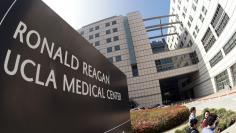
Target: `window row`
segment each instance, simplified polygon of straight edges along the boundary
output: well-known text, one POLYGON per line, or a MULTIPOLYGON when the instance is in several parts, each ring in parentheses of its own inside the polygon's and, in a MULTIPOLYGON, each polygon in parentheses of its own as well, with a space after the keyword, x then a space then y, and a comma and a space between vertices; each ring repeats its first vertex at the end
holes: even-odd
MULTIPOLYGON (((114 45, 114 51, 116 51, 120 50, 120 45, 116 45, 115 47, 114 45)), ((113 47, 108 47, 107 49, 107 53, 109 53, 113 51, 113 47)))
POLYGON ((107 22, 105 25, 105 27, 109 27, 108 26, 117 24, 117 21, 113 21, 111 22, 107 22))
MULTIPOLYGON (((222 72, 217 75, 216 75, 214 79, 215 79, 216 88, 218 91, 224 89, 230 89, 232 88, 230 83, 228 71, 226 70, 222 72)), ((232 74, 233 86, 235 86, 236 84, 236 63, 234 64, 230 67, 231 76, 232 74)))
POLYGON ((100 27, 98 26, 93 27, 89 28, 89 32, 91 32, 95 30, 99 30, 100 27))
MULTIPOLYGON (((229 20, 229 18, 227 14, 226 14, 224 10, 221 6, 222 5, 218 4, 217 8, 213 17, 211 21, 211 24, 215 31, 217 35, 217 36, 221 36, 220 35, 223 31, 229 20)), ((206 52, 212 47, 216 40, 216 39, 212 32, 210 28, 208 26, 208 28, 206 32, 201 41, 202 41, 202 43, 206 52)))
POLYGON ((197 64, 199 61, 195 52, 193 52, 193 53, 181 55, 173 57, 166 58, 158 60, 155 61, 156 66, 157 70, 157 72, 167 71, 170 70, 179 68, 191 65, 197 64))
POLYGON ((208 26, 208 28, 201 41, 203 45, 206 52, 212 47, 216 40, 216 39, 213 34, 210 28, 208 26))
POLYGON ((230 39, 225 45, 223 48, 225 55, 227 55, 236 45, 236 31, 234 34, 230 39))
POLYGON ((111 30, 113 33, 118 32, 118 29, 117 28, 113 28, 113 29, 106 30, 106 34, 111 34, 111 30))
POLYGON ((221 6, 219 3, 218 5, 212 20, 211 23, 212 27, 215 29, 215 33, 216 32, 219 37, 220 35, 224 29, 227 24, 229 20, 229 16, 227 14, 221 6))
POLYGON ((223 59, 223 56, 221 51, 219 51, 210 61, 210 63, 211 67, 215 66, 217 63, 223 59))
MULTIPOLYGON (((100 46, 100 41, 96 41, 94 44, 94 46, 100 46)), ((118 38, 120 37, 116 36, 114 38, 113 36, 113 41, 116 41, 120 39, 118 38)), ((111 42, 111 38, 109 38, 107 39, 106 40, 107 43, 111 42)), ((117 47, 116 49, 118 49, 117 47)))
MULTIPOLYGON (((234 34, 224 46, 223 49, 226 56, 236 45, 236 33, 234 33, 234 34)), ((211 67, 212 67, 218 63, 219 61, 223 59, 223 56, 221 51, 219 51, 210 61, 210 63, 211 67)))
MULTIPOLYGON (((114 57, 116 62, 122 61, 122 59, 121 55, 116 56, 114 57)), ((110 57, 108 58, 109 62, 113 63, 114 62, 113 57, 110 57)))
MULTIPOLYGON (((118 41, 119 40, 119 36, 114 36, 113 39, 113 41, 118 41)), ((108 43, 112 42, 112 38, 107 38, 106 41, 106 43, 108 43)), ((93 35, 89 35, 89 40, 90 40, 94 38, 93 35)), ((95 43, 95 47, 96 46, 100 45, 99 41, 97 41, 95 43), (97 45, 96 43, 97 42, 97 45)), ((99 37, 99 34, 95 34, 95 38, 99 37)))
MULTIPOLYGON (((111 21, 113 22, 109 22, 105 23, 105 27, 109 27, 108 26, 117 24, 117 21, 111 21)), ((101 29, 100 28, 100 26, 97 26, 89 28, 89 32, 93 32, 93 31, 101 29)), ((84 33, 84 31, 81 31, 80 34, 83 35, 84 33)))
MULTIPOLYGON (((113 39, 113 41, 118 41, 119 40, 119 36, 114 36, 113 39)), ((108 43, 112 42, 112 38, 107 38, 106 41, 106 43, 108 43)))
POLYGON ((216 76, 215 75, 215 79, 216 87, 218 91, 227 88, 225 87, 230 85, 230 83, 229 78, 227 70, 226 70, 222 72, 216 76))
MULTIPOLYGON (((106 34, 111 34, 111 31, 114 33, 119 31, 118 30, 117 28, 112 28, 114 29, 110 30, 112 29, 106 30, 106 34)), ((89 35, 89 40, 99 37, 101 36, 99 35, 101 34, 97 33, 93 35, 89 35)))
POLYGON ((99 37, 101 36, 99 35, 101 34, 97 33, 93 35, 89 35, 89 40, 99 37))
POLYGON ((198 33, 199 33, 199 29, 197 25, 195 27, 195 31, 193 33, 194 38, 196 38, 198 33))
POLYGON ((233 82, 234 87, 236 84, 236 62, 235 64, 231 66, 231 71, 233 82))

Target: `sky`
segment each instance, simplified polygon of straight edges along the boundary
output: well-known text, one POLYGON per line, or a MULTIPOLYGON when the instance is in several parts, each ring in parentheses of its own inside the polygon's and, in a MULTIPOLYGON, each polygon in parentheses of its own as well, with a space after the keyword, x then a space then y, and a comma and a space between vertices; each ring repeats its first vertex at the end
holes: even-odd
POLYGON ((41 0, 44 2, 60 16, 69 24, 76 30, 77 30, 83 26, 100 20, 106 18, 113 16, 125 15, 130 12, 135 11, 140 11, 143 17, 144 18, 169 14, 169 6, 170 0, 41 0))

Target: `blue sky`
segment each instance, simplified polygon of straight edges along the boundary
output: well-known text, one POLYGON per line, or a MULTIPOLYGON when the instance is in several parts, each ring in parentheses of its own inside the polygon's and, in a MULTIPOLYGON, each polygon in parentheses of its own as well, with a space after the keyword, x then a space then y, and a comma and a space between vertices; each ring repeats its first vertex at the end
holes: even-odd
POLYGON ((169 6, 170 0, 42 0, 58 14, 76 30, 82 27, 83 26, 94 22, 105 18, 117 15, 125 15, 129 12, 136 11, 140 11, 144 18, 169 14, 169 6))

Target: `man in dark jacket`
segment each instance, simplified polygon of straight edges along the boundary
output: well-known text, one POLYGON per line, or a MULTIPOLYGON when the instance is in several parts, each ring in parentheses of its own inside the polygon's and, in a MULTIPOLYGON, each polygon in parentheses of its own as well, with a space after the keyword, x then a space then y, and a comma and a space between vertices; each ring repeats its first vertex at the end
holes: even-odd
POLYGON ((194 118, 195 119, 191 119, 190 122, 190 128, 188 132, 189 133, 199 133, 198 129, 197 131, 197 126, 198 120, 194 118))

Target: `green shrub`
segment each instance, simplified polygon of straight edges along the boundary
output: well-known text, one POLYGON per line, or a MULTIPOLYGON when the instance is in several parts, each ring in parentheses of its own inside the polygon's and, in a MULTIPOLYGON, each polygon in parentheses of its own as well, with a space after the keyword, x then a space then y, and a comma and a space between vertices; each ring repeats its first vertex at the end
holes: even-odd
POLYGON ((219 115, 217 116, 221 118, 225 116, 224 115, 228 114, 227 113, 226 109, 222 108, 216 111, 218 112, 215 114, 219 115))
POLYGON ((181 124, 187 120, 189 116, 189 111, 187 107, 181 106, 170 106, 170 107, 155 109, 149 109, 137 111, 132 111, 131 114, 131 119, 132 129, 133 133, 151 133, 162 132, 170 129, 181 124))

